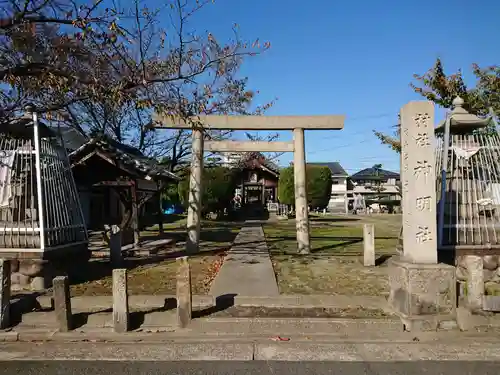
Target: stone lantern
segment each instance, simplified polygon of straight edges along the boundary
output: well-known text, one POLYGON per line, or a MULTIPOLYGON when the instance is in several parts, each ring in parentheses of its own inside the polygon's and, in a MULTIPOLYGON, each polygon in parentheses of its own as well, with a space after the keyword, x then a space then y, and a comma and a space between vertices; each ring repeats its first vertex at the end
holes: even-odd
POLYGON ((459 96, 453 101, 453 108, 445 120, 435 129, 436 139, 436 187, 438 203, 437 234, 437 244, 440 257, 448 262, 454 262, 457 267, 457 279, 463 283, 467 283, 467 288, 461 288, 467 295, 467 303, 472 310, 482 309, 485 286, 485 282, 500 282, 498 271, 500 248, 500 137, 490 118, 481 118, 469 113, 463 108, 464 102, 459 96))
POLYGON ((37 290, 43 289, 54 274, 46 272, 54 264, 65 259, 66 263, 76 265, 81 258, 88 258, 88 237, 77 191, 62 138, 58 130, 38 120, 37 114, 31 107, 27 107, 25 116, 19 118, 1 125, 0 136, 0 249, 1 259, 12 259, 12 285, 27 286, 37 290))

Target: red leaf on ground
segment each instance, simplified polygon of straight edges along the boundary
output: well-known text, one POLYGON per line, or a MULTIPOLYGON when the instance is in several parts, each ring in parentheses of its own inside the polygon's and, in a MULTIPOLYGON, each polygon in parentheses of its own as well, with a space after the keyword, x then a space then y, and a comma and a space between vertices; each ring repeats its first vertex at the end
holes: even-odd
POLYGON ((277 336, 270 338, 274 341, 290 341, 290 338, 286 338, 278 336, 277 336))

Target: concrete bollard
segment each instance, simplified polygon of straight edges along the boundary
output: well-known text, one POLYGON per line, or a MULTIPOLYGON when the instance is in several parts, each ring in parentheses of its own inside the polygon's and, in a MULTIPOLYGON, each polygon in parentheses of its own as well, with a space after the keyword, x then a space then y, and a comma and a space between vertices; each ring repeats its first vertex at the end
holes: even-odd
POLYGON ((113 288, 113 327, 115 332, 120 333, 128 332, 129 327, 129 309, 128 298, 127 275, 127 269, 114 269, 112 274, 113 288))
POLYGON ((472 311, 478 311, 482 310, 483 306, 484 292, 485 288, 484 283, 484 262, 482 256, 472 255, 468 255, 464 257, 464 263, 465 263, 468 275, 467 280, 467 302, 468 308, 472 311))
POLYGON ((53 292, 54 310, 55 312, 57 325, 60 332, 67 332, 73 329, 73 318, 71 306, 71 298, 70 294, 69 281, 67 276, 58 276, 53 279, 53 292))
POLYGON ((122 235, 119 225, 114 225, 108 226, 107 224, 105 229, 109 232, 110 261, 113 268, 119 268, 123 267, 122 242, 122 235))
POLYGON ((10 325, 10 308, 11 286, 11 264, 10 260, 0 259, 0 298, 0 329, 7 329, 10 325))
POLYGON ((192 320, 192 303, 191 280, 191 272, 188 257, 181 257, 176 259, 179 265, 177 276, 177 287, 176 291, 177 303, 177 316, 178 326, 181 328, 186 328, 192 320))
POLYGON ((363 245, 364 249, 363 260, 364 266, 368 267, 371 266, 375 266, 375 243, 374 224, 364 224, 363 231, 363 245))

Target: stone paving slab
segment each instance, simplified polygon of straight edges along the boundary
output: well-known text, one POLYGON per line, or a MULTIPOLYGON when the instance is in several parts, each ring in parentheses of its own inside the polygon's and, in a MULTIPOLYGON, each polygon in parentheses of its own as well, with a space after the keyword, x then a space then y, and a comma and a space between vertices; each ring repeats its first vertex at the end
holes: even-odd
POLYGON ((223 265, 211 286, 210 291, 210 295, 215 296, 233 296, 237 295, 246 296, 279 296, 279 291, 263 230, 261 224, 250 222, 246 222, 235 239, 231 248, 225 257, 223 265))
MULTIPOLYGON (((137 342, 154 344, 159 342, 168 343, 225 342, 227 343, 239 342, 269 344, 276 341, 277 334, 230 334, 222 332, 199 333, 188 329, 178 330, 158 329, 135 331, 124 333, 116 333, 110 328, 94 328, 83 331, 78 330, 67 332, 59 332, 55 330, 43 330, 39 329, 27 330, 22 330, 18 332, 0 332, 0 342, 13 342, 17 341, 28 342, 105 342, 128 343, 137 342)), ((497 335, 491 334, 472 335, 455 332, 425 332, 417 335, 403 332, 397 334, 393 333, 386 334, 378 333, 359 333, 351 335, 315 333, 298 333, 278 336, 285 339, 282 343, 288 342, 297 344, 301 343, 310 344, 347 343, 352 344, 361 343, 374 345, 366 348, 377 354, 377 344, 392 346, 397 349, 397 345, 416 344, 426 344, 457 345, 461 346, 472 345, 476 343, 493 344, 499 344, 497 335)))
POLYGON ((125 360, 144 361, 159 360, 163 361, 182 360, 191 360, 195 361, 206 360, 227 360, 248 361, 253 359, 253 345, 246 343, 233 343, 229 344, 221 343, 171 344, 167 346, 163 345, 151 345, 125 344, 118 348, 116 344, 108 345, 103 343, 67 344, 61 345, 54 344, 34 345, 28 345, 22 342, 22 345, 3 346, 0 350, 0 360, 99 360, 125 360))
POLYGON ((285 342, 287 343, 265 344, 256 344, 254 350, 254 360, 273 361, 284 361, 282 360, 291 361, 363 361, 362 356, 358 353, 355 344, 313 344, 295 343, 285 342))
MULTIPOLYGON (((479 342, 487 344, 495 343, 500 344, 497 331, 481 332, 461 332, 457 330, 410 333, 403 331, 401 324, 365 319, 360 319, 356 323, 348 319, 298 319, 289 321, 282 319, 239 319, 231 321, 223 319, 201 319, 185 329, 179 329, 174 322, 169 326, 144 326, 137 330, 125 333, 115 333, 109 324, 99 326, 95 324, 81 327, 69 332, 58 332, 57 327, 34 327, 18 326, 12 331, 0 331, 0 342, 22 341, 27 342, 85 342, 152 342, 203 342, 208 341, 268 343, 277 337, 285 338, 287 342, 300 343, 381 343, 385 344, 432 343, 442 342, 445 346, 450 343, 464 345, 479 342)), ((365 348, 376 356, 378 350, 376 346, 365 348)))
POLYGON ((234 297, 234 304, 238 306, 258 307, 289 308, 344 308, 361 307, 369 309, 388 309, 387 299, 382 296, 359 296, 337 295, 288 295, 282 294, 278 296, 258 296, 250 297, 239 295, 234 297))
MULTIPOLYGON (((375 332, 394 333, 403 332, 403 325, 399 320, 381 319, 349 319, 293 318, 199 318, 193 320, 189 326, 189 330, 200 334, 209 334, 213 333, 226 334, 259 335, 299 334, 303 335, 320 333, 325 334, 337 334, 345 336, 354 333, 370 334, 375 332)), ((14 327, 15 330, 55 330, 57 326, 54 312, 33 312, 23 315, 21 323, 14 327)), ((162 329, 169 330, 177 330, 177 318, 174 311, 162 311, 144 314, 142 324, 133 329, 152 330, 162 329)), ((82 317, 75 314, 75 322, 81 322, 75 329, 79 331, 85 331, 97 328, 113 328, 111 312, 106 313, 99 313, 85 314, 85 321, 82 323, 82 317)))
POLYGON ((306 343, 282 342, 278 343, 218 342, 207 341, 195 343, 142 343, 109 343, 97 342, 75 343, 46 343, 42 345, 30 343, 4 343, 0 349, 0 360, 100 360, 121 361, 125 360, 142 361, 175 361, 184 360, 199 361, 216 360, 249 361, 326 361, 349 362, 391 362, 432 360, 437 361, 498 361, 500 357, 500 343, 483 343, 479 342, 462 344, 456 342, 446 346, 441 343, 425 344, 416 343, 379 345, 359 343, 355 344, 341 343, 306 343))

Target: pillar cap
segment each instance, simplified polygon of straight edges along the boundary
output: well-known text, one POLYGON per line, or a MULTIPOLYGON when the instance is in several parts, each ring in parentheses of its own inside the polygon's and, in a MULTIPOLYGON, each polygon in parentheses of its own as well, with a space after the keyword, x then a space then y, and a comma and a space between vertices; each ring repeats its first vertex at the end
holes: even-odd
POLYGON ((448 119, 441 122, 435 130, 438 133, 444 133, 445 125, 447 120, 450 121, 450 134, 467 134, 471 133, 475 130, 487 127, 491 120, 491 117, 481 118, 468 112, 463 106, 466 102, 458 95, 452 102, 452 109, 448 116, 448 119))
POLYGON ((463 107, 463 106, 465 102, 460 96, 457 96, 453 101, 452 103, 453 107, 463 107))

